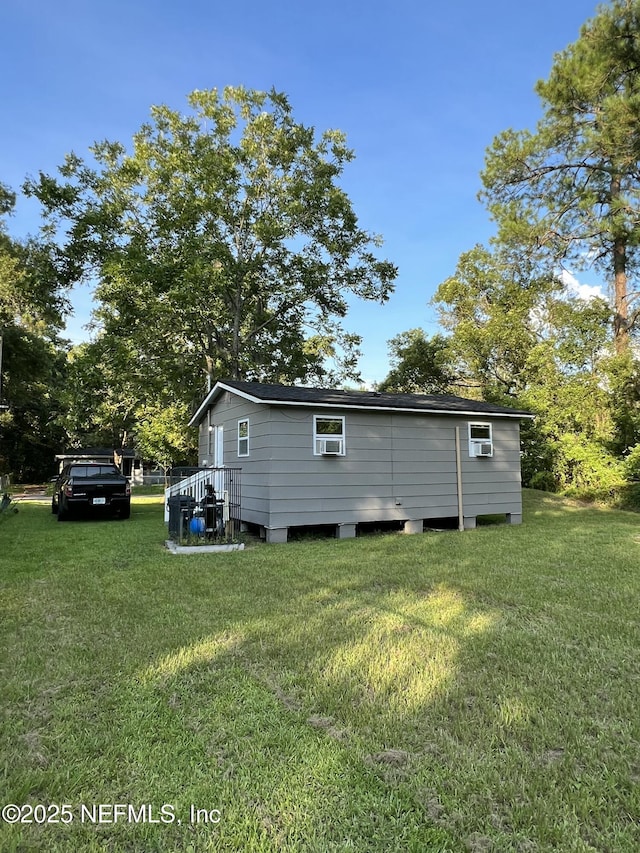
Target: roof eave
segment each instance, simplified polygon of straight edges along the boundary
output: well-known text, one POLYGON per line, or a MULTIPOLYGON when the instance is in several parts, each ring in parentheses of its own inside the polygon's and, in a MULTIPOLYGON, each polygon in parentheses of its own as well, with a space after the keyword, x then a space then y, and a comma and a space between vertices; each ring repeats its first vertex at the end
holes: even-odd
POLYGON ((314 402, 306 400, 295 401, 272 398, 261 398, 220 381, 215 384, 189 422, 189 427, 199 424, 210 405, 223 391, 227 391, 256 404, 313 408, 349 409, 363 411, 373 411, 400 412, 435 415, 455 415, 469 417, 485 417, 515 419, 532 419, 536 416, 531 413, 515 411, 509 412, 495 412, 473 409, 464 410, 414 407, 366 405, 342 402, 314 402))
MULTIPOLYGON (((393 406, 379 406, 350 403, 341 403, 298 401, 286 401, 275 399, 259 399, 246 394, 241 394, 246 398, 258 403, 270 405, 324 408, 349 409, 363 411, 403 412, 417 414, 450 415, 458 415, 480 417, 498 417, 516 419, 529 418, 533 419, 535 415, 531 413, 520 412, 516 411, 510 412, 495 412, 473 409, 465 410, 411 407, 393 406)), ((229 389, 236 393, 241 393, 234 389, 229 389)))
POLYGON ((188 426, 194 426, 199 424, 202 420, 204 415, 211 404, 223 391, 228 391, 252 402, 259 403, 267 402, 247 393, 246 392, 228 385, 224 382, 218 381, 207 395, 188 423, 188 426))

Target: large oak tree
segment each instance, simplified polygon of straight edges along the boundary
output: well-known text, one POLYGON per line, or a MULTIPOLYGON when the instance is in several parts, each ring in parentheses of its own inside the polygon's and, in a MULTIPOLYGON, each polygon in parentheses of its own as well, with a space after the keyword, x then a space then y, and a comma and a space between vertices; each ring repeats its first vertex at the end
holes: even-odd
POLYGON ((321 134, 295 120, 285 94, 226 87, 225 91, 195 91, 188 98, 190 110, 186 116, 165 106, 152 107, 150 120, 135 134, 130 152, 119 141, 94 144, 92 164, 70 153, 56 178, 42 174, 26 188, 41 200, 50 232, 65 230, 65 268, 70 279, 94 278, 99 306, 96 316, 104 334, 126 338, 144 362, 146 374, 181 388, 183 400, 199 395, 208 381, 222 376, 289 381, 327 378, 327 358, 337 358, 345 375, 355 375, 358 338, 345 332, 340 321, 347 313, 349 296, 385 301, 396 277, 395 265, 376 256, 379 238, 360 227, 351 202, 340 183, 344 167, 353 157, 342 133, 331 129, 321 134))

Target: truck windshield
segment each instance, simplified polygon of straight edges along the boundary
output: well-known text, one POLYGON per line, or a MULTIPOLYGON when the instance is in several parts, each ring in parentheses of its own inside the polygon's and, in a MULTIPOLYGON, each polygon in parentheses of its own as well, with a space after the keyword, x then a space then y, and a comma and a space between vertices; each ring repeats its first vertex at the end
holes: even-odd
POLYGON ((94 465, 90 466, 72 466, 69 473, 71 477, 89 478, 122 477, 121 472, 113 465, 94 465))

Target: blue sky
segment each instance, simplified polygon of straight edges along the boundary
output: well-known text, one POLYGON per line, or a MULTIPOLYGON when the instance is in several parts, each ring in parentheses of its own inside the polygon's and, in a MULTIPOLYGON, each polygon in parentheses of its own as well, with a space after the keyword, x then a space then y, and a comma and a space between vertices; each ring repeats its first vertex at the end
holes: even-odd
MULTIPOLYGON (((127 143, 149 115, 149 106, 161 103, 186 111, 186 95, 193 90, 234 85, 286 91, 297 119, 320 130, 343 129, 357 157, 346 169, 343 182, 363 227, 384 237, 383 255, 400 267, 395 293, 385 306, 355 302, 344 325, 363 336, 362 376, 367 381, 381 380, 388 373, 387 340, 402 331, 421 325, 430 335, 438 330, 437 316, 428 303, 439 284, 453 273, 459 254, 490 238, 493 226, 477 197, 485 151, 496 134, 507 128, 534 127, 541 109, 532 87, 549 72, 554 54, 576 39, 581 25, 597 11, 595 0, 536 0, 530 4, 506 0, 465 0, 441 5, 423 0, 330 0, 320 3, 249 1, 223 4, 214 0, 111 0, 107 4, 78 0, 3 0, 0 10, 3 49, 0 53, 0 87, 3 120, 0 135, 0 181, 18 190, 27 175, 54 171, 69 150, 85 156, 89 145, 103 138, 127 143)), ((37 207, 21 198, 9 229, 18 238, 38 229, 37 207)), ((76 341, 89 336, 82 328, 92 307, 88 291, 80 289, 73 294, 75 313, 67 332, 76 341)))

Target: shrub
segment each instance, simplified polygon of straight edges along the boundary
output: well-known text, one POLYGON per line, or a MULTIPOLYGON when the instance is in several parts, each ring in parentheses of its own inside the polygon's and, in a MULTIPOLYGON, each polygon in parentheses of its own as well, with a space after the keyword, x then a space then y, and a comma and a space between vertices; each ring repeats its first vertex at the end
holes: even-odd
POLYGON ((550 471, 538 471, 530 478, 529 485, 530 488, 548 492, 557 492, 557 483, 554 474, 550 471))
POLYGON ((636 483, 634 484, 628 484, 621 486, 615 490, 615 497, 613 505, 617 508, 622 509, 636 511, 640 511, 640 484, 636 483))
POLYGON ((555 447, 556 455, 554 468, 560 489, 565 489, 606 491, 620 485, 625 480, 623 465, 599 443, 568 432, 558 440, 555 447))
POLYGON ((630 450, 623 461, 623 467, 625 478, 629 481, 640 481, 640 444, 637 444, 630 450))

